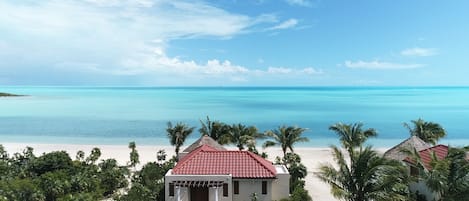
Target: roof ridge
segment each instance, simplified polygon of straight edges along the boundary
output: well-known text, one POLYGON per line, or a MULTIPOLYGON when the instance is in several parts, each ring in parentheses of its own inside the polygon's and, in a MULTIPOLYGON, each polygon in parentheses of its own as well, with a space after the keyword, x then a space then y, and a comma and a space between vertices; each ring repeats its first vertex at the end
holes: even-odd
POLYGON ((276 168, 272 169, 268 167, 267 167, 265 163, 267 163, 271 165, 273 167, 272 163, 261 157, 256 154, 249 151, 245 151, 246 153, 258 163, 260 164, 271 173, 274 175, 276 175, 277 171, 276 173, 275 169, 276 168))
POLYGON ((415 137, 423 142, 428 145, 430 145, 424 141, 419 137, 415 135, 411 135, 411 136, 407 138, 398 144, 392 147, 385 152, 384 153, 383 155, 385 155, 389 152, 390 152, 404 144, 409 141, 414 137, 415 137))
POLYGON ((418 151, 420 152, 427 151, 425 150, 430 150, 430 152, 433 148, 434 149, 438 147, 442 147, 449 148, 449 146, 443 144, 439 144, 434 146, 418 151))
POLYGON ((207 173, 207 170, 215 168, 223 168, 212 171, 217 174, 224 173, 222 174, 228 173, 233 174, 233 177, 248 178, 276 178, 276 169, 271 162, 251 152, 243 150, 217 150, 207 145, 203 145, 192 152, 177 164, 173 169, 174 173, 179 174, 186 172, 202 172, 207 173), (215 167, 208 167, 206 163, 209 158, 220 160, 221 163, 217 163, 216 161, 212 161, 215 167), (240 165, 236 161, 240 161, 244 164, 251 164, 246 167, 242 167, 242 171, 236 166, 240 165))

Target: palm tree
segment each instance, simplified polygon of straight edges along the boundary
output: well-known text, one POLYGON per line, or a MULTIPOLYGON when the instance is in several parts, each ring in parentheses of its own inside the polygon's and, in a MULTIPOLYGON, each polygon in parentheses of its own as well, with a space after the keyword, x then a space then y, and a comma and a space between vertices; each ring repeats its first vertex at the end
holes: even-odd
POLYGON ((427 122, 420 118, 417 120, 411 120, 411 125, 407 124, 409 123, 404 123, 404 127, 406 127, 409 131, 411 135, 413 135, 417 136, 423 140, 424 141, 431 144, 435 145, 439 139, 444 137, 446 136, 446 132, 444 128, 440 125, 437 123, 431 122, 427 122))
POLYGON ((337 146, 332 146, 334 160, 336 164, 321 165, 318 172, 314 174, 324 182, 330 184, 333 196, 339 199, 349 201, 361 201, 408 200, 408 179, 406 175, 407 171, 403 164, 394 160, 389 160, 381 156, 369 146, 365 148, 360 147, 358 150, 350 150, 354 153, 348 153, 349 159, 346 159, 346 155, 337 146))
POLYGON ((363 123, 345 124, 341 123, 337 123, 333 125, 328 128, 333 131, 338 135, 343 147, 349 150, 359 147, 370 137, 374 137, 378 135, 377 134, 376 130, 371 128, 362 131, 363 123))
POLYGON ((175 126, 170 122, 168 122, 167 125, 167 130, 166 128, 167 135, 170 140, 170 144, 174 146, 175 146, 175 150, 176 156, 178 155, 180 148, 184 143, 186 138, 192 133, 195 128, 196 127, 190 127, 186 124, 180 122, 175 125, 175 126))
POLYGON ((272 146, 280 145, 281 146, 284 157, 285 158, 288 148, 292 153, 293 151, 293 147, 296 143, 301 142, 307 142, 310 140, 306 137, 302 137, 302 133, 307 129, 294 126, 282 126, 277 129, 265 132, 267 137, 272 139, 265 142, 263 146, 264 148, 272 146))
POLYGON ((216 141, 221 144, 226 144, 230 143, 230 140, 229 135, 231 131, 231 127, 228 125, 222 122, 216 121, 211 121, 207 115, 206 123, 200 120, 201 126, 199 130, 200 134, 209 136, 216 141))
POLYGON ((130 166, 134 168, 134 172, 135 171, 136 165, 140 163, 139 159, 139 155, 137 150, 136 149, 136 144, 133 140, 132 142, 129 142, 128 148, 131 149, 130 156, 130 166))
POLYGON ((250 150, 254 150, 256 145, 256 140, 259 139, 263 138, 263 134, 258 132, 258 129, 254 126, 250 126, 248 127, 242 124, 233 124, 231 127, 231 131, 229 134, 229 141, 233 144, 237 146, 239 150, 244 150, 245 147, 249 148, 250 150))
POLYGON ((405 166, 398 161, 386 159, 371 148, 371 146, 363 147, 364 144, 369 137, 373 137, 377 135, 376 131, 373 129, 362 130, 363 123, 347 124, 338 123, 331 126, 329 129, 335 131, 339 137, 343 149, 347 152, 345 154, 336 146, 331 146, 333 157, 336 165, 329 164, 320 166, 319 171, 315 175, 321 180, 330 184, 333 196, 339 199, 350 201, 362 201, 373 200, 377 201, 386 200, 408 200, 408 181, 407 172, 405 166))

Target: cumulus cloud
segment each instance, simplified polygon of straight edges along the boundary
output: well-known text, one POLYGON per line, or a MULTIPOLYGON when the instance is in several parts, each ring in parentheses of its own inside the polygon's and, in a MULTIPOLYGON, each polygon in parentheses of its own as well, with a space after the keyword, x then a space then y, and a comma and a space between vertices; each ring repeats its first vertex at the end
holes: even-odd
POLYGON ((291 19, 287 20, 277 25, 270 28, 268 29, 271 30, 278 30, 291 28, 295 27, 298 23, 298 21, 299 20, 291 18, 293 19, 291 19))
POLYGON ((438 50, 435 48, 424 48, 414 47, 416 48, 412 48, 406 49, 401 51, 401 55, 406 56, 424 57, 426 57, 436 55, 438 54, 438 50))
MULTIPOLYGON (((5 30, 17 33, 18 37, 23 37, 33 43, 43 43, 49 41, 56 41, 53 43, 49 43, 40 48, 52 50, 54 46, 79 48, 92 50, 97 49, 109 49, 123 53, 141 50, 134 48, 147 46, 152 41, 169 41, 180 38, 205 37, 209 36, 216 37, 230 37, 240 34, 256 25, 263 23, 266 19, 258 19, 254 17, 232 13, 226 11, 201 2, 190 3, 181 1, 117 0, 95 0, 71 1, 45 0, 29 4, 21 4, 15 1, 0 1, 0 27, 5 30)), ((163 45, 159 43, 150 45, 163 45)))
POLYGON ((372 61, 364 61, 360 60, 355 62, 353 61, 346 61, 344 62, 345 66, 349 68, 360 69, 369 69, 382 70, 403 69, 410 69, 419 68, 425 66, 422 64, 406 64, 398 63, 384 62, 376 60, 372 61))
MULTIPOLYGON (((250 16, 227 11, 202 1, 160 0, 80 0, 74 1, 48 0, 29 2, 22 2, 14 0, 0 1, 0 29, 15 34, 11 36, 14 40, 6 40, 0 41, 1 50, 0 58, 13 60, 11 56, 1 57, 4 52, 15 52, 26 66, 29 62, 30 68, 40 68, 34 66, 42 66, 40 70, 44 72, 60 70, 95 73, 122 76, 145 76, 157 79, 170 75, 197 77, 199 79, 225 76, 234 81, 242 81, 259 74, 266 75, 282 75, 282 70, 276 72, 237 65, 227 60, 214 58, 204 62, 197 62, 189 58, 182 59, 177 56, 168 55, 167 50, 171 41, 182 39, 202 38, 206 37, 224 39, 258 30, 264 31, 266 26, 275 29, 284 29, 294 27, 299 23, 296 19, 289 19, 273 27, 273 24, 280 22, 274 14, 264 14, 257 16, 250 16)), ((316 74, 316 69, 303 69, 305 74, 316 74)), ((0 67, 8 68, 10 64, 3 62, 0 67)), ((292 68, 290 74, 300 72, 292 68)), ((287 67, 283 71, 288 71, 287 67)))
POLYGON ((171 76, 184 77, 213 78, 226 78, 232 81, 237 82, 241 81, 243 82, 247 81, 251 78, 256 77, 283 76, 293 76, 305 77, 313 75, 320 75, 324 71, 313 68, 314 67, 300 68, 278 67, 268 67, 267 69, 251 68, 234 64, 230 61, 226 60, 222 61, 216 59, 210 60, 205 63, 198 63, 192 60, 182 60, 178 58, 171 58, 163 54, 164 55, 153 54, 152 56, 148 55, 141 55, 134 58, 122 61, 122 68, 114 70, 113 73, 117 75, 125 75, 158 74, 166 74, 171 76))
POLYGON ((312 6, 312 2, 308 0, 286 0, 287 3, 291 5, 303 6, 308 7, 312 6))

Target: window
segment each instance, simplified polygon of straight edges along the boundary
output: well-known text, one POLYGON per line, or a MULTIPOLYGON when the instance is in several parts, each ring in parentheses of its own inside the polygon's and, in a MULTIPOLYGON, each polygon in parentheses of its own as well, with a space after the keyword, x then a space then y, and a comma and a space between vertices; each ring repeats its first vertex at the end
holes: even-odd
POLYGON ((239 194, 239 181, 235 181, 233 182, 234 186, 234 194, 239 194))
POLYGON ((171 183, 169 185, 169 196, 174 196, 174 185, 175 184, 171 183))
POLYGON ((410 175, 413 176, 418 176, 419 174, 419 169, 418 168, 414 166, 410 166, 410 175))
POLYGON ((267 194, 267 181, 262 181, 262 194, 265 194, 263 195, 267 194))
POLYGON ((223 195, 224 197, 228 197, 228 184, 224 183, 223 186, 223 195))

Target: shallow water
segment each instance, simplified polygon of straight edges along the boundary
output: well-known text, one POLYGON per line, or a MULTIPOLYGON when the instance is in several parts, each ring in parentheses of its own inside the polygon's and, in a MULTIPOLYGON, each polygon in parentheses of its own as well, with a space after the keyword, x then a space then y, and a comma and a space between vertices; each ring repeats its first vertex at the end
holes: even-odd
MULTIPOLYGON (((469 145, 468 125, 469 115, 469 88, 461 87, 294 87, 285 88, 281 87, 235 87, 225 88, 221 87, 201 88, 190 87, 168 88, 134 87, 0 87, 1 92, 30 95, 25 97, 16 97, 0 98, 0 142, 23 142, 97 144, 125 144, 130 141, 134 140, 141 144, 168 144, 164 130, 167 121, 181 121, 199 127, 199 119, 205 120, 205 116, 228 123, 240 123, 257 126, 262 131, 275 128, 281 125, 296 125, 309 128, 305 135, 310 138, 310 142, 299 146, 324 146, 337 143, 334 133, 327 130, 330 125, 337 122, 351 123, 356 122, 364 122, 366 127, 378 129, 379 137, 370 142, 377 146, 392 146, 408 136, 408 132, 401 124, 420 117, 426 120, 440 123, 448 131, 448 136, 444 142, 456 145, 469 145)), ((196 138, 200 135, 195 131, 190 138, 196 138)))

